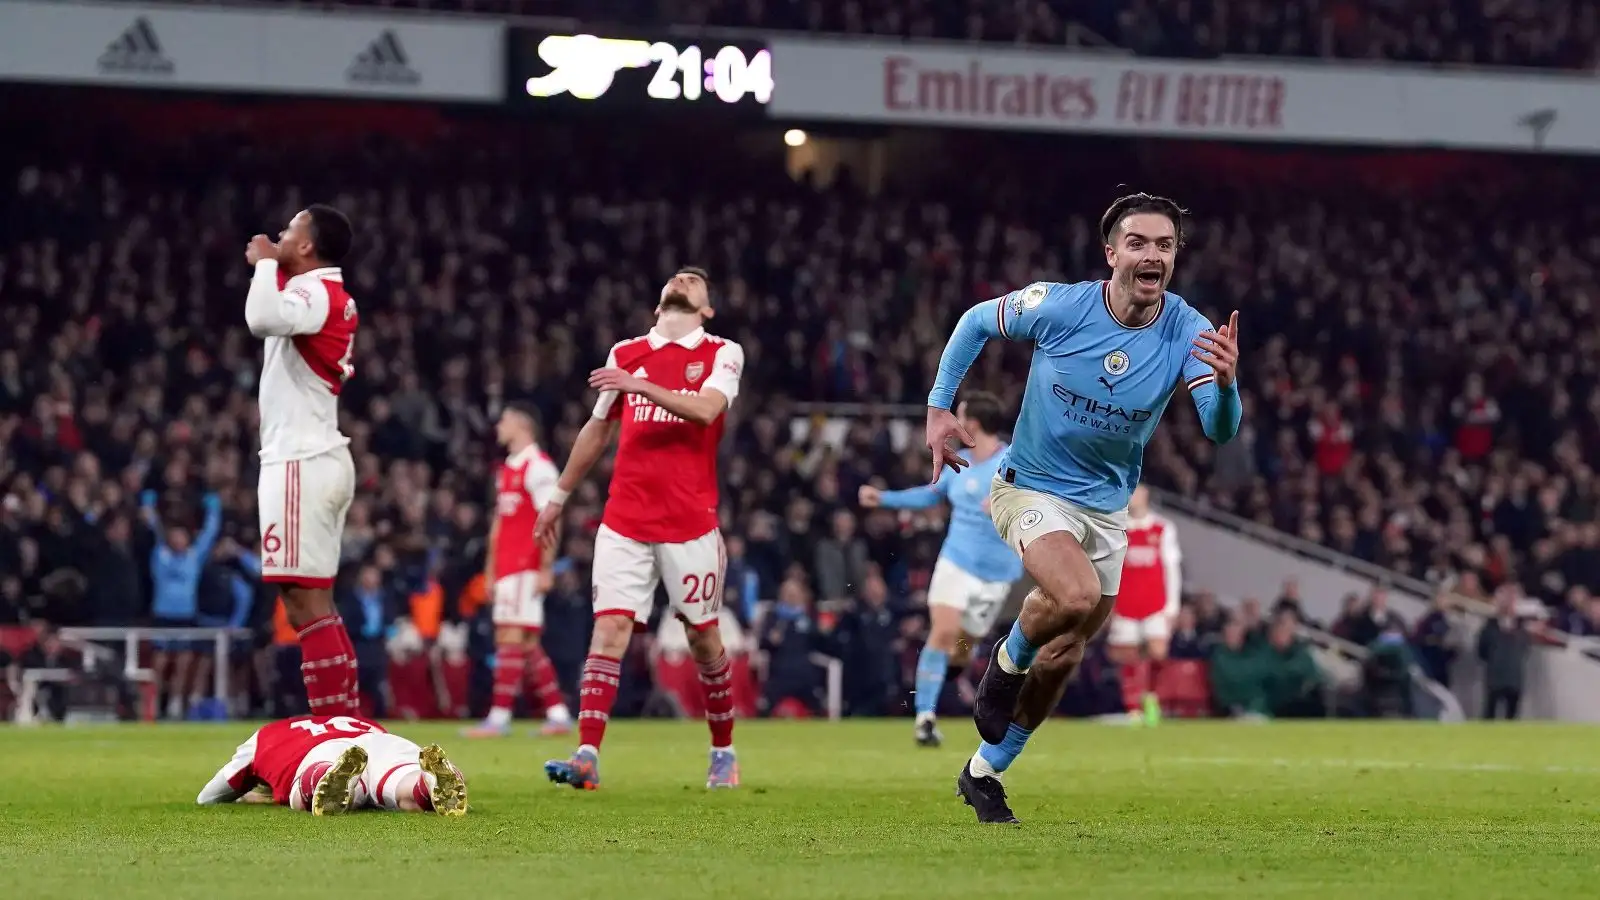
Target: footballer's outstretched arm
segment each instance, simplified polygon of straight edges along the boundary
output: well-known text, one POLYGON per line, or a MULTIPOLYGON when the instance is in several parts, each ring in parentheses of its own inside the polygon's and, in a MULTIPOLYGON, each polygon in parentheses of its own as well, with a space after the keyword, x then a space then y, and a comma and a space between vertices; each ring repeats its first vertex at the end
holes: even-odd
POLYGON ((252 768, 256 742, 256 734, 252 734, 248 740, 237 748, 233 756, 212 778, 201 791, 196 800, 198 805, 211 805, 236 802, 250 792, 258 781, 252 768))
POLYGON ((583 427, 575 440, 566 465, 547 501, 541 508, 535 531, 535 539, 552 550, 559 539, 559 528, 565 501, 583 480, 601 457, 617 431, 618 421, 608 417, 597 406, 598 415, 590 419, 583 427))
POLYGON ((320 283, 308 279, 280 291, 278 284, 279 264, 275 259, 262 259, 256 262, 246 301, 245 320, 253 335, 259 337, 313 334, 321 329, 328 316, 328 298, 320 283))

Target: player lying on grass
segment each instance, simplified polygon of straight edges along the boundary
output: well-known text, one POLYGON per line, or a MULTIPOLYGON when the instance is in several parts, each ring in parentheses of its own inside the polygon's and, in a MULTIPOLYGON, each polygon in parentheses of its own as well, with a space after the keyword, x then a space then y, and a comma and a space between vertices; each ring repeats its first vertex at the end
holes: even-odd
POLYGON ((434 812, 447 816, 462 816, 468 811, 466 779, 436 744, 425 748, 389 732, 376 723, 352 716, 302 716, 269 723, 252 734, 202 790, 196 800, 201 805, 238 802, 275 803, 323 817, 366 808, 408 812, 434 812), (270 788, 270 796, 256 788, 270 788))

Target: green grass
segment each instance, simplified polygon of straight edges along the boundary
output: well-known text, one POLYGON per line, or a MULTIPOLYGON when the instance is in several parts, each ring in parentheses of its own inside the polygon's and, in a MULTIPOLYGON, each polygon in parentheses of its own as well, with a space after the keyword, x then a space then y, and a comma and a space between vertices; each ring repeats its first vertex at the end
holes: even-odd
POLYGON ((953 794, 953 777, 971 749, 970 724, 951 720, 946 731, 962 735, 937 752, 912 747, 909 722, 742 723, 738 732, 744 787, 709 795, 703 788, 705 733, 700 723, 620 722, 608 735, 602 791, 585 794, 548 785, 539 764, 569 745, 532 737, 468 743, 447 726, 408 726, 399 730, 418 742, 441 740, 471 780, 472 812, 463 820, 372 812, 326 821, 274 807, 196 808, 191 800, 251 725, 1 729, 0 896, 23 898, 448 898, 746 898, 1291 897, 1295 898, 1572 897, 1600 895, 1600 731, 1580 727, 1529 725, 1330 724, 1250 726, 1172 723, 1151 730, 1055 721, 1041 730, 1007 781, 1023 827, 979 827, 953 794))

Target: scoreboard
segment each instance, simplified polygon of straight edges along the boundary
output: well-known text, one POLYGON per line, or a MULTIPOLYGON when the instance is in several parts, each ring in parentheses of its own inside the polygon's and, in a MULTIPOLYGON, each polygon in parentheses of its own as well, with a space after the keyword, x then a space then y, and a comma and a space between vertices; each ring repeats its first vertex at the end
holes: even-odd
POLYGON ((692 109, 763 116, 774 90, 772 51, 760 40, 733 41, 584 33, 569 34, 512 29, 507 60, 508 96, 513 106, 574 109, 581 107, 620 112, 678 112, 692 109))

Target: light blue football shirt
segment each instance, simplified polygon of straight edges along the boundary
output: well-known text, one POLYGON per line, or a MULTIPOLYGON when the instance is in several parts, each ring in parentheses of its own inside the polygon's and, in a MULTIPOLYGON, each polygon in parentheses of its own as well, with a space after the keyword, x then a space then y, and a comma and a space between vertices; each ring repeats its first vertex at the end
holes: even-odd
POLYGON ((1015 485, 1060 497, 1080 507, 1106 513, 1124 510, 1141 474, 1143 450, 1177 386, 1185 383, 1193 397, 1207 436, 1219 444, 1235 436, 1242 415, 1236 385, 1219 392, 1212 368, 1192 355, 1194 338, 1213 324, 1176 294, 1165 293, 1155 317, 1145 325, 1128 328, 1112 315, 1107 281, 1067 284, 1039 282, 996 299, 979 303, 963 315, 943 354, 929 406, 950 409, 961 380, 989 338, 1033 342, 1034 350, 1021 411, 1001 473, 1015 485))
POLYGON ((987 582, 1013 582, 1022 576, 1022 563, 1016 551, 1001 538, 993 524, 985 503, 989 496, 992 482, 1006 456, 1006 445, 1002 444, 1000 449, 985 460, 972 462, 972 450, 963 450, 961 456, 973 464, 958 472, 947 467, 934 485, 881 493, 881 506, 890 509, 924 509, 946 500, 951 508, 949 527, 940 556, 979 580, 987 582))

